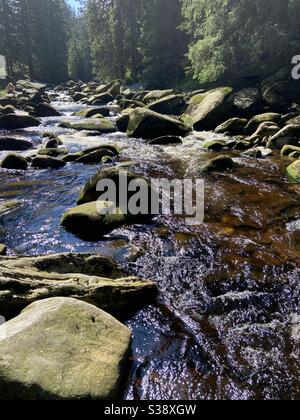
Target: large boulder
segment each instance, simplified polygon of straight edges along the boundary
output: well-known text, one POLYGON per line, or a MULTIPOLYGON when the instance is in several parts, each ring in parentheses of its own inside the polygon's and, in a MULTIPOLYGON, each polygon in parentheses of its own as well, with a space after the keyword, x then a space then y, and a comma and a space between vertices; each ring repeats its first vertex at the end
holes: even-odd
POLYGON ((158 137, 171 135, 174 136, 184 136, 188 134, 192 129, 186 124, 173 118, 159 114, 150 110, 146 108, 136 108, 130 113, 129 118, 129 123, 127 129, 127 135, 130 137, 148 139, 154 139, 158 137))
POLYGON ((287 172, 289 179, 293 182, 295 182, 300 183, 300 161, 299 159, 293 163, 287 168, 287 172))
POLYGON ((274 83, 266 84, 263 90, 263 98, 266 103, 273 109, 279 112, 285 112, 294 102, 299 103, 300 93, 300 85, 298 81, 292 80, 285 80, 281 81, 278 81, 274 83))
POLYGON ((0 129, 6 129, 10 130, 19 129, 24 129, 26 128, 39 126, 41 123, 39 120, 31 116, 23 115, 9 114, 1 117, 0 118, 0 129))
POLYGON ((28 167, 28 163, 26 160, 26 159, 19 155, 13 153, 8 155, 2 160, 1 165, 2 168, 14 170, 26 170, 28 167))
POLYGON ((106 234, 128 222, 129 224, 129 219, 120 209, 116 207, 115 203, 98 201, 80 205, 69 210, 62 216, 61 224, 67 231, 72 233, 83 240, 96 241, 102 238, 106 234))
POLYGON ((23 139, 16 138, 10 137, 0 137, 0 151, 25 151, 30 149, 33 147, 33 143, 27 140, 23 139))
POLYGON ((112 133, 116 132, 116 128, 113 122, 107 119, 103 118, 91 118, 78 122, 73 122, 69 121, 60 123, 60 127, 77 130, 97 131, 104 134, 112 133))
POLYGON ((154 102, 149 105, 149 109, 153 111, 161 114, 170 115, 179 115, 186 111, 187 105, 187 104, 183 96, 184 95, 172 95, 163 98, 154 102))
POLYGON ((12 257, 0 258, 0 313, 7 318, 16 315, 29 304, 37 300, 60 296, 73 297, 95 305, 112 314, 128 313, 136 310, 153 299, 156 293, 156 288, 153 282, 144 280, 134 277, 128 277, 127 273, 110 258, 97 254, 73 254, 63 254, 29 257, 12 257))
POLYGON ((221 133, 219 134, 228 133, 232 135, 237 135, 244 134, 246 125, 247 125, 248 121, 247 119, 235 118, 233 118, 228 120, 220 125, 215 129, 215 133, 221 133))
POLYGON ((275 113, 263 113, 265 114, 260 114, 255 116, 250 120, 245 129, 246 134, 251 136, 258 128, 262 123, 269 122, 276 123, 274 124, 280 125, 281 123, 282 118, 281 114, 275 113))
POLYGON ((197 95, 193 97, 187 110, 182 116, 182 120, 193 125, 194 129, 198 131, 205 130, 214 130, 219 124, 223 122, 230 112, 232 110, 234 97, 232 88, 228 87, 223 87, 197 95))
POLYGON ((40 103, 34 107, 34 111, 33 109, 32 115, 36 117, 56 117, 61 115, 60 112, 59 112, 50 105, 46 103, 40 103))
POLYGON ((261 95, 259 89, 255 88, 247 88, 241 90, 236 93, 234 101, 234 111, 236 115, 244 117, 250 117, 257 114, 261 111, 262 107, 261 95))
POLYGON ((18 80, 16 84, 16 88, 19 90, 35 90, 41 93, 42 94, 44 93, 47 87, 47 85, 45 84, 34 82, 32 82, 28 80, 18 80))
POLYGON ((79 400, 84 399, 105 400, 117 397, 128 359, 131 341, 131 331, 110 315, 91 305, 71 298, 59 297, 36 302, 29 306, 18 316, 0 327, 2 339, 0 343, 0 398, 4 400, 79 400))
POLYGON ((290 125, 283 128, 272 137, 270 139, 267 146, 268 147, 272 149, 281 149, 283 146, 288 145, 292 145, 296 146, 300 145, 300 125, 290 125))

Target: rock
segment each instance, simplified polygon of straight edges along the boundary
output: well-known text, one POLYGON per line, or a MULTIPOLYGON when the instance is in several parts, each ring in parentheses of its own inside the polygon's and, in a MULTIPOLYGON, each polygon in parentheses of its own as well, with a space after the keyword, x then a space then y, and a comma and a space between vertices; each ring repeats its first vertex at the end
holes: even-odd
POLYGON ((289 156, 293 153, 296 152, 300 153, 300 147, 293 146, 289 145, 285 145, 282 149, 281 151, 281 155, 284 156, 289 156))
MULTIPOLYGON (((138 99, 135 97, 132 99, 137 100, 141 100, 141 101, 146 103, 147 104, 160 100, 166 97, 174 94, 174 92, 171 88, 171 90, 156 90, 148 92, 142 97, 139 99, 138 99)), ((143 95, 143 92, 140 92, 140 95, 143 95)))
POLYGON ((33 147, 33 143, 29 141, 22 139, 10 137, 0 137, 0 151, 23 151, 31 149, 33 147))
POLYGON ((298 113, 296 117, 294 113, 292 118, 290 118, 292 114, 287 115, 289 116, 285 116, 284 115, 283 120, 286 126, 287 125, 300 125, 300 115, 299 117, 298 113))
POLYGON ((60 127, 77 130, 97 131, 104 134, 112 133, 116 132, 116 128, 114 124, 109 120, 104 118, 102 119, 94 119, 90 118, 83 121, 77 122, 61 122, 60 127))
POLYGON ((68 154, 68 151, 64 149, 52 148, 44 148, 46 149, 42 149, 38 150, 37 155, 40 156, 58 157, 61 156, 68 154))
POLYGON ((0 256, 5 256, 7 253, 7 247, 5 245, 1 244, 0 245, 0 256))
POLYGON ((270 84, 266 84, 263 90, 263 99, 271 108, 280 112, 285 111, 294 103, 298 103, 300 95, 300 86, 298 81, 294 80, 283 80, 270 84))
POLYGON ((186 112, 182 115, 182 120, 187 123, 192 124, 195 130, 199 131, 206 130, 214 130, 226 117, 231 110, 233 105, 233 89, 229 87, 225 87, 212 90, 192 97, 191 102, 186 112))
POLYGON ((294 145, 296 146, 300 144, 300 126, 294 125, 290 125, 283 128, 276 134, 272 137, 270 139, 267 145, 267 147, 271 148, 272 149, 281 149, 283 146, 288 145, 294 145))
POLYGON ((213 172, 218 171, 226 171, 226 170, 234 168, 235 164, 233 160, 230 156, 227 156, 223 155, 225 156, 219 156, 211 160, 205 165, 201 168, 201 173, 204 174, 213 172))
POLYGON ((146 105, 143 102, 130 100, 126 99, 122 99, 122 100, 118 102, 118 104, 120 107, 120 108, 124 110, 130 108, 144 107, 146 105))
POLYGON ((103 94, 96 95, 89 100, 88 103, 88 104, 100 106, 102 105, 106 105, 114 100, 114 98, 111 94, 107 93, 103 93, 103 94))
POLYGON ((80 152, 82 156, 85 155, 89 154, 93 152, 105 150, 108 156, 109 155, 118 156, 120 153, 120 151, 118 147, 113 145, 104 145, 106 144, 98 146, 97 146, 86 149, 80 152))
POLYGON ((45 91, 47 87, 47 85, 39 83, 28 81, 30 80, 18 80, 16 84, 17 91, 18 90, 35 90, 43 94, 45 91))
POLYGON ((61 113, 56 110, 50 105, 46 103, 39 103, 38 105, 34 107, 33 114, 36 117, 56 117, 61 115, 61 113))
POLYGON ((1 117, 0 118, 0 129, 6 129, 10 130, 19 129, 24 129, 26 128, 39 126, 41 123, 39 120, 30 116, 23 115, 9 114, 1 117))
POLYGON ((82 254, 72 253, 32 257, 14 257, 0 258, 0 313, 7 318, 16 315, 29 304, 37 300, 60 296, 73 297, 95 305, 112 314, 131 313, 142 307, 146 303, 152 301, 156 294, 156 288, 153 282, 144 280, 134 277, 127 277, 127 273, 123 270, 110 258, 97 254, 82 254))
POLYGON ((79 92, 77 93, 73 96, 73 99, 75 102, 79 102, 86 98, 86 95, 82 93, 79 92))
POLYGON ((106 165, 111 164, 113 163, 113 159, 109 156, 104 156, 101 161, 102 164, 106 165))
POLYGON ((228 148, 241 151, 244 151, 252 147, 251 143, 246 141, 237 140, 233 140, 229 142, 226 145, 228 148))
POLYGON ((83 156, 84 155, 80 152, 76 152, 78 153, 72 153, 62 157, 62 161, 64 161, 66 163, 72 163, 78 161, 76 160, 83 156))
POLYGON ((62 142, 59 140, 55 139, 51 139, 49 140, 44 144, 44 148, 47 149, 57 149, 61 144, 62 146, 62 142))
POLYGON ((189 126, 173 118, 156 113, 148 109, 144 108, 137 108, 130 113, 129 118, 129 122, 127 130, 127 134, 129 137, 149 139, 154 139, 158 137, 165 136, 184 136, 188 134, 191 130, 189 126))
POLYGON ((259 89, 253 88, 247 88, 241 90, 236 93, 234 101, 234 111, 237 115, 241 116, 250 117, 260 112, 262 107, 261 101, 261 97, 259 89))
POLYGON ((77 163, 88 164, 92 165, 101 163, 103 157, 112 157, 116 156, 109 150, 104 148, 85 154, 84 154, 76 160, 77 163))
POLYGON ((11 105, 9 105, 2 107, 1 105, 0 108, 0 115, 4 115, 13 114, 15 113, 15 107, 11 105))
POLYGON ((58 169, 64 167, 67 163, 62 160, 57 159, 47 156, 41 156, 33 158, 31 163, 34 168, 43 170, 44 169, 58 169))
POLYGON ((84 240, 93 241, 100 240, 105 235, 115 229, 129 222, 130 219, 122 213, 120 209, 116 207, 114 203, 97 201, 98 202, 93 202, 84 204, 71 209, 63 215, 61 223, 65 229, 84 240))
POLYGON ((206 140, 201 146, 201 147, 210 151, 219 151, 226 147, 226 142, 221 140, 206 140))
POLYGON ((16 209, 20 207, 21 203, 20 201, 16 200, 11 200, 4 202, 0 204, 0 216, 4 215, 5 214, 15 210, 16 209))
POLYGON ((108 117, 110 116, 110 112, 109 108, 101 107, 103 108, 92 108, 94 109, 87 108, 75 113, 74 112, 74 116, 82 117, 85 118, 89 118, 93 117, 98 114, 102 115, 104 117, 108 117))
POLYGON ((0 105, 1 107, 12 106, 15 108, 17 105, 17 101, 14 97, 10 96, 5 96, 7 97, 0 98, 0 105))
POLYGON ((17 170, 25 170, 28 168, 28 164, 26 160, 26 159, 19 155, 15 154, 8 154, 3 160, 1 164, 1 167, 6 169, 17 170))
MULTIPOLYGON (((101 193, 97 191, 97 185, 99 181, 106 180, 111 180, 115 183, 117 191, 117 206, 120 206, 119 200, 119 196, 118 192, 120 187, 120 181, 124 181, 125 185, 127 182, 127 188, 131 181, 142 180, 148 181, 139 175, 129 172, 121 167, 118 168, 114 168, 100 169, 85 185, 82 189, 78 198, 77 203, 79 205, 91 202, 97 201, 101 195, 101 193)), ((128 194, 128 199, 134 194, 133 192, 128 194)), ((151 192, 150 185, 149 187, 149 195, 151 192)))
POLYGON ((169 145, 182 144, 182 138, 177 136, 162 136, 164 137, 160 137, 153 140, 151 142, 152 145, 165 145, 165 146, 169 145))
POLYGON ((265 158, 272 155, 273 153, 274 152, 270 149, 262 147, 255 147, 253 148, 252 148, 243 153, 242 156, 260 159, 265 158))
POLYGON ((215 133, 219 133, 221 134, 226 133, 230 133, 231 135, 235 135, 244 134, 246 125, 247 125, 248 121, 249 120, 238 118, 232 118, 220 125, 215 129, 215 133))
POLYGON ((123 115, 116 120, 116 125, 119 132, 126 133, 129 123, 130 117, 129 113, 124 113, 123 115))
POLYGON ((263 114, 257 115, 252 118, 247 125, 245 129, 245 131, 246 135, 250 135, 251 136, 258 128, 262 123, 267 122, 271 122, 280 125, 281 121, 281 115, 276 113, 265 113, 263 114))
POLYGON ((128 360, 131 341, 131 331, 110 315, 91 305, 71 298, 59 297, 36 302, 25 309, 18 317, 13 319, 0 328, 5 334, 0 343, 0 378, 1 399, 36 400, 80 400, 84 399, 105 400, 118 397, 119 388, 128 360))
POLYGON ((154 102, 149 105, 149 109, 153 111, 161 114, 170 115, 180 115, 185 111, 187 107, 187 103, 182 95, 170 95, 158 100, 154 102))
POLYGON ((288 167, 287 170, 288 176, 291 181, 295 182, 300 183, 300 160, 297 160, 288 167))
POLYGON ((266 137, 269 138, 269 137, 274 135, 277 134, 280 129, 278 125, 276 123, 270 122, 265 122, 261 124, 260 124, 256 131, 255 132, 249 139, 249 142, 258 138, 262 138, 266 137))

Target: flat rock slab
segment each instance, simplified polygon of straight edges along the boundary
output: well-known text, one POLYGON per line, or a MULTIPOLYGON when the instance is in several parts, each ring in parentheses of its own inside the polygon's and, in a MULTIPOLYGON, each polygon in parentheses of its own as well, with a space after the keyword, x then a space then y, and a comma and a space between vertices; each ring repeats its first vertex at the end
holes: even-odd
POLYGON ((31 305, 16 318, 8 322, 0 327, 0 390, 0 399, 58 400, 63 399, 68 400, 91 399, 105 400, 117 397, 120 384, 128 358, 131 341, 131 331, 111 316, 96 307, 74 299, 61 297, 36 302, 31 305))
POLYGON ((23 139, 16 138, 10 137, 0 137, 0 151, 25 151, 30 149, 33 147, 33 143, 27 140, 23 139))
POLYGON ((7 318, 14 316, 30 304, 38 300, 61 296, 76 298, 85 301, 111 313, 116 314, 134 311, 155 298, 157 288, 153 282, 135 277, 129 277, 112 259, 100 255, 86 254, 54 254, 56 255, 33 257, 0 257, 0 314, 7 318))

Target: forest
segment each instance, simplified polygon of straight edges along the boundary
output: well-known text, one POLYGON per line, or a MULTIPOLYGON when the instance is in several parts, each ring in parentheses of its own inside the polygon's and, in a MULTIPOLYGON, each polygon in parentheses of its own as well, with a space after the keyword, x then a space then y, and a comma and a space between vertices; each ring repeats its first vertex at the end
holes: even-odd
POLYGON ((49 83, 59 83, 71 78, 86 81, 95 78, 104 81, 121 79, 130 84, 138 83, 149 88, 176 87, 180 90, 190 90, 205 85, 225 83, 238 86, 273 73, 290 62, 291 58, 300 51, 300 30, 297 17, 300 0, 189 0, 81 0, 79 10, 75 10, 67 0, 0 0, 0 54, 6 57, 8 75, 17 78, 23 76, 49 83))

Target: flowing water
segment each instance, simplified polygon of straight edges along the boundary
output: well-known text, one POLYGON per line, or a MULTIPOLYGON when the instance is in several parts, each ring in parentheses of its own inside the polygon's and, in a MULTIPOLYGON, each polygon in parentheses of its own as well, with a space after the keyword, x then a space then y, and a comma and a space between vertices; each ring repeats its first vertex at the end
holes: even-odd
MULTIPOLYGON (((186 226, 182 217, 161 215, 147 225, 135 225, 114 231, 103 240, 96 243, 85 242, 64 231, 60 226, 60 219, 65 210, 74 206, 80 189, 98 168, 71 163, 61 170, 30 171, 25 173, 1 170, 0 201, 19 199, 22 204, 15 210, 0 219, 6 234, 0 241, 8 245, 10 254, 25 255, 48 254, 62 252, 97 252, 112 256, 130 272, 155 281, 160 292, 156 304, 145 307, 126 322, 133 332, 131 366, 124 392, 124 399, 300 399, 300 366, 299 362, 300 318, 300 212, 300 185, 287 183, 285 169, 289 161, 278 156, 262 160, 238 157, 239 169, 229 172, 210 175, 205 179, 205 223, 197 227, 186 226), (138 258, 132 263, 134 254, 138 258)), ((215 154, 204 152, 201 146, 203 140, 217 137, 211 133, 195 133, 184 140, 184 144, 170 147, 150 146, 145 141, 129 139, 120 133, 110 135, 94 136, 57 127, 62 119, 77 119, 70 115, 83 107, 70 102, 62 93, 53 105, 65 115, 57 118, 45 118, 39 128, 30 129, 17 133, 35 142, 37 148, 41 146, 41 134, 47 131, 59 134, 68 150, 74 152, 96 145, 115 144, 121 148, 120 161, 132 161, 134 171, 149 177, 175 179, 196 177, 200 166, 215 154)))

